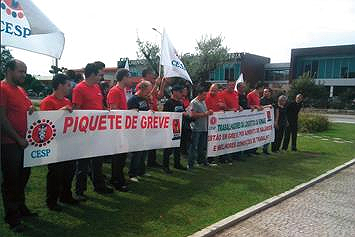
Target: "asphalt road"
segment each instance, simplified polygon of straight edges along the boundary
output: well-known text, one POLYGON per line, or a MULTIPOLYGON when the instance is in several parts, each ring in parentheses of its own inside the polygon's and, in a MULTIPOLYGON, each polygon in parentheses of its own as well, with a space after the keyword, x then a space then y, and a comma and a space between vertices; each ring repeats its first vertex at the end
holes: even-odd
POLYGON ((324 114, 322 115, 327 116, 330 122, 342 123, 346 123, 355 124, 355 115, 346 115, 330 114, 324 114))

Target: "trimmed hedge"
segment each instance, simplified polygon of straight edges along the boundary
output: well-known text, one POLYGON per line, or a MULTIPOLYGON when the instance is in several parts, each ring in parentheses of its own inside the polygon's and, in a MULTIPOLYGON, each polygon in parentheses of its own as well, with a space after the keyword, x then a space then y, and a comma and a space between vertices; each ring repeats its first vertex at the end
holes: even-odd
POLYGON ((319 132, 324 131, 329 129, 330 122, 326 116, 321 116, 323 115, 304 113, 300 113, 299 116, 299 130, 306 133, 319 132))

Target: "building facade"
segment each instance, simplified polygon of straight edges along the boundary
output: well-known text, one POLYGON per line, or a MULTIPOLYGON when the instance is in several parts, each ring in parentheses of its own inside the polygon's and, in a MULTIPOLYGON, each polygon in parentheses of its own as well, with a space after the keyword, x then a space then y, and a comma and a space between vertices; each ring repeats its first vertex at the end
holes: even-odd
POLYGON ((330 97, 332 97, 335 87, 355 87, 355 44, 353 45, 346 45, 322 47, 306 48, 292 49, 291 53, 290 74, 290 81, 295 80, 305 73, 309 73, 317 82, 329 87, 330 97))
POLYGON ((243 73, 244 80, 252 86, 253 86, 259 81, 264 81, 264 65, 270 62, 270 58, 265 57, 257 55, 246 53, 233 53, 229 54, 229 58, 227 62, 222 64, 210 73, 209 81, 213 83, 224 83, 229 80, 232 79, 236 80, 239 77, 240 73, 243 73))

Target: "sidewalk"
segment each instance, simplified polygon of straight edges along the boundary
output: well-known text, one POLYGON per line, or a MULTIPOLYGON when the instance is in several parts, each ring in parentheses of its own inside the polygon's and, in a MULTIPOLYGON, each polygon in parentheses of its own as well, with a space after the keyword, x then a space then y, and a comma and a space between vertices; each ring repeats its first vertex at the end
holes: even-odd
POLYGON ((299 237, 334 236, 355 237, 355 164, 330 178, 283 202, 260 213, 216 235, 216 237, 222 237, 245 236, 255 237, 259 236, 266 237, 299 237))

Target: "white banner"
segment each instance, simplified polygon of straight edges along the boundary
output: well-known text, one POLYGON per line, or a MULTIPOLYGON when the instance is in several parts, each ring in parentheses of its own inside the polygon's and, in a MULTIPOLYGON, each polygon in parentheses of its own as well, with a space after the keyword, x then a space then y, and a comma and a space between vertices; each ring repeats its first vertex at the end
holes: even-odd
POLYGON ((269 108, 262 111, 256 111, 246 110, 242 112, 223 112, 215 113, 209 117, 208 142, 208 157, 213 157, 236 152, 259 147, 265 144, 273 142, 275 137, 274 126, 274 110, 269 108))
POLYGON ((1 0, 1 46, 9 46, 26 50, 50 56, 58 59, 61 57, 65 42, 64 35, 33 3, 31 0, 1 0))
POLYGON ((171 77, 179 77, 184 79, 192 83, 191 79, 186 69, 186 68, 180 59, 179 60, 178 54, 176 50, 172 44, 165 30, 165 28, 162 37, 161 54, 160 61, 160 65, 162 65, 164 69, 164 77, 168 78, 171 77))
POLYGON ((42 165, 64 161, 85 158, 129 152, 174 147, 180 147, 181 131, 181 113, 152 112, 122 111, 117 110, 107 111, 89 111, 79 110, 72 113, 62 110, 57 111, 44 111, 36 112, 28 116, 28 130, 26 138, 30 145, 25 150, 24 166, 26 167, 42 165))

